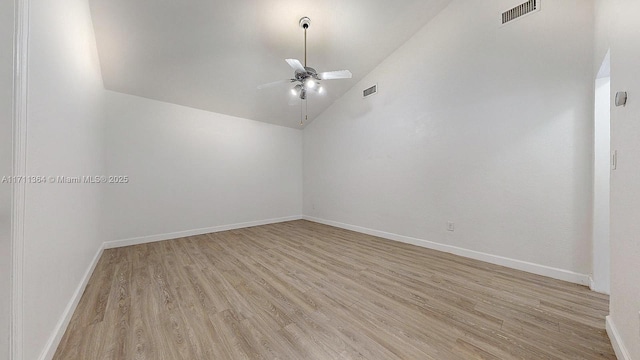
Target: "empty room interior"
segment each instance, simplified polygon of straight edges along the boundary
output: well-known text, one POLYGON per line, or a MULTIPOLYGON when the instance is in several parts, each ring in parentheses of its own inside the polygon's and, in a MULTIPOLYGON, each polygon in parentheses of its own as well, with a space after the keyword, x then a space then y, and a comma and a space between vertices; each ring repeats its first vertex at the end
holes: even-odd
POLYGON ((0 359, 20 360, 163 359, 456 359, 640 359, 640 0, 319 0, 201 0, 179 1, 107 0, 5 0, 0 7, 0 359))

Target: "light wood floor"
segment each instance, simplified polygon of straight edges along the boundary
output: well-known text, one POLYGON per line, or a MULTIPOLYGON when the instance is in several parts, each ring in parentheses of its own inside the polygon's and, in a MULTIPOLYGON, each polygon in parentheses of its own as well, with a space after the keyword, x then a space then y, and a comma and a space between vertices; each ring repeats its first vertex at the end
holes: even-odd
POLYGON ((591 292, 584 287, 455 256, 305 221, 284 223, 211 234, 105 251, 93 275, 56 353, 56 359, 343 359, 616 359, 604 329, 609 297, 591 292))

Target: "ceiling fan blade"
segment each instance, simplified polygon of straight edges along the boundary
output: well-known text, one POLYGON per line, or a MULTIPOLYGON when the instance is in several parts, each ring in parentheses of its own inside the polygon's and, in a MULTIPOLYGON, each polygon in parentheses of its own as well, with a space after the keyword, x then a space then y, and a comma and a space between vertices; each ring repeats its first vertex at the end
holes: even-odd
POLYGON ((282 80, 269 83, 260 85, 256 88, 259 90, 266 89, 264 88, 269 88, 285 84, 288 84, 292 82, 293 80, 288 79, 286 80, 282 80))
POLYGON ((285 61, 295 70, 298 72, 306 73, 306 70, 300 61, 296 59, 286 59, 285 61))
POLYGON ((342 70, 338 71, 335 71, 325 72, 318 74, 319 78, 322 80, 327 80, 344 79, 348 79, 352 78, 352 73, 348 70, 342 70))

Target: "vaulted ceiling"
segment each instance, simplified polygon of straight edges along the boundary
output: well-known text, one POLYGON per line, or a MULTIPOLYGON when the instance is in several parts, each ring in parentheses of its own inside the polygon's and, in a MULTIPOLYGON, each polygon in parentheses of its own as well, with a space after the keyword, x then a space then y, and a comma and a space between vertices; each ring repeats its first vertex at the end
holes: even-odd
POLYGON ((308 32, 308 65, 320 71, 349 69, 353 74, 353 79, 324 81, 325 94, 310 94, 308 104, 309 122, 353 86, 443 9, 451 0, 269 0, 90 0, 92 15, 105 87, 111 90, 220 113, 291 127, 299 127, 301 110, 300 101, 293 101, 288 85, 257 91, 257 85, 293 77, 293 71, 283 59, 288 58, 303 59, 303 31, 297 23, 302 16, 311 17, 311 26, 308 32))

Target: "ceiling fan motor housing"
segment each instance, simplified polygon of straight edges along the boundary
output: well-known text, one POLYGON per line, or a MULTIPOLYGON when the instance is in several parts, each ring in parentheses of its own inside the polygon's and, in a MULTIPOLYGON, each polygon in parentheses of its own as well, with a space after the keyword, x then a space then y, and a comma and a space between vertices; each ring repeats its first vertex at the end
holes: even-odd
POLYGON ((299 81, 303 82, 308 79, 311 78, 318 80, 320 80, 318 75, 315 69, 310 67, 305 67, 306 72, 296 71, 295 74, 296 80, 299 81))

